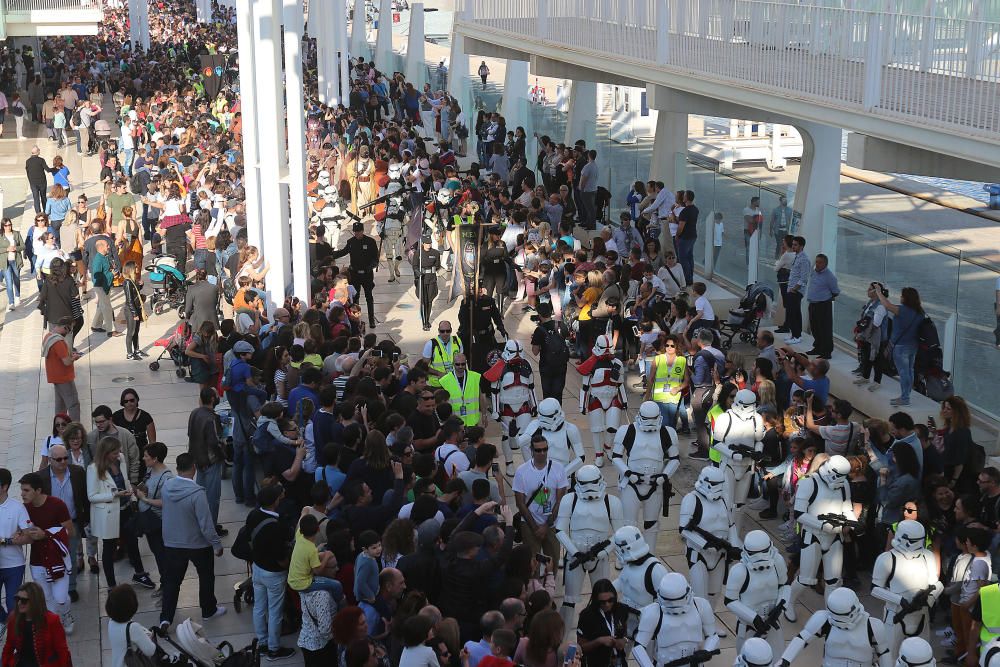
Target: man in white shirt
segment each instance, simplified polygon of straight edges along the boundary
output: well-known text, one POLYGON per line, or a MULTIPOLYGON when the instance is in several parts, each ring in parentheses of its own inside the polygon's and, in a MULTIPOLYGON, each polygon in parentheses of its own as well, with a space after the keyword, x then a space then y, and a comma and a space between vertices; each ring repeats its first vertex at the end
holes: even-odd
POLYGON ((449 419, 442 425, 441 430, 445 441, 435 449, 435 459, 442 468, 449 479, 455 477, 469 469, 469 460, 458 446, 464 427, 461 420, 453 417, 449 419))
POLYGON ((10 498, 9 489, 12 482, 12 474, 5 468, 0 468, 0 585, 3 589, 6 610, 0 624, 0 641, 6 633, 6 616, 14 607, 14 595, 23 582, 25 563, 23 544, 30 543, 29 539, 18 535, 19 531, 29 528, 31 523, 23 502, 18 498, 10 498))
POLYGON ((674 252, 669 251, 664 254, 664 264, 657 273, 663 284, 667 298, 673 300, 681 291, 687 287, 686 277, 684 276, 683 267, 678 263, 674 252))
POLYGON ((562 497, 568 490, 569 484, 564 467, 558 462, 550 460, 548 456, 549 445, 542 433, 536 433, 529 444, 531 459, 517 468, 512 486, 515 496, 517 508, 523 520, 522 531, 523 541, 532 553, 543 552, 557 563, 560 552, 560 547, 555 535, 554 525, 556 517, 556 510, 562 497))

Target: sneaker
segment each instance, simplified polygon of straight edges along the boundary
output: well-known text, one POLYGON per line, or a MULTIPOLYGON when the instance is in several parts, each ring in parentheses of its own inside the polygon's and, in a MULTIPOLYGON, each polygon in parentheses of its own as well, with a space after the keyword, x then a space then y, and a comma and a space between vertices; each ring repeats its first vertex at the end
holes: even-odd
POLYGON ((142 573, 135 574, 132 578, 133 583, 137 584, 143 587, 151 590, 156 588, 156 584, 152 581, 148 574, 144 572, 142 573))
POLYGON ((858 377, 860 378, 853 380, 853 384, 857 386, 861 386, 865 385, 869 383, 869 379, 861 377, 858 377))
POLYGON ((779 327, 774 330, 775 333, 783 334, 788 333, 790 333, 790 329, 786 327, 779 327))
POLYGON ((943 638, 940 642, 940 646, 948 649, 952 649, 956 648, 957 644, 957 640, 952 634, 943 638))
POLYGON ((224 606, 218 606, 215 611, 215 612, 208 616, 203 617, 203 620, 211 620, 216 619, 226 614, 227 610, 224 606))
POLYGON ((296 652, 294 648, 286 647, 281 647, 276 650, 270 650, 265 653, 266 660, 275 661, 287 658, 295 654, 296 652))
POLYGON ((856 375, 860 375, 862 371, 862 370, 860 366, 855 368, 850 373, 856 375))
POLYGON ((758 515, 760 519, 765 520, 773 519, 777 518, 777 512, 768 508, 760 512, 758 515))
POLYGON ((697 446, 689 455, 690 458, 700 460, 709 460, 709 455, 707 450, 699 448, 697 446))
POLYGON ((224 528, 220 523, 215 526, 217 534, 221 537, 226 537, 229 533, 228 529, 224 528))
POLYGON ((880 383, 875 382, 875 383, 870 384, 867 388, 869 392, 875 392, 879 390, 880 388, 880 383))
POLYGON ((791 345, 797 344, 801 343, 801 338, 799 337, 792 337, 785 339, 785 343, 791 345))
POLYGON ((78 602, 80 598, 78 591, 72 590, 74 591, 69 591, 69 596, 72 603, 78 602))
POLYGON ((15 307, 20 306, 21 302, 21 298, 19 296, 15 296, 13 304, 15 307))
POLYGON ((909 399, 897 398, 890 401, 890 405, 899 407, 900 406, 909 406, 910 402, 909 399))
POLYGON ((88 563, 91 574, 96 574, 99 572, 99 568, 97 558, 94 556, 88 556, 88 563))
POLYGON ((9 304, 7 307, 7 312, 11 312, 14 310, 14 306, 13 304, 9 304))
POLYGON ((61 616, 61 620, 63 628, 66 635, 72 635, 75 625, 75 618, 71 612, 67 612, 61 616))

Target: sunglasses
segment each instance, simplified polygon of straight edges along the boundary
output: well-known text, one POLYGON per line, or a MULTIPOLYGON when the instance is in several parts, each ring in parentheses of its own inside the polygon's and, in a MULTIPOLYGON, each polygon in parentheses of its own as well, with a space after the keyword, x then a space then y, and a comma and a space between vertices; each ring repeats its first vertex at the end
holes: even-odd
POLYGON ((24 596, 15 596, 15 599, 17 603, 22 603, 26 604, 30 601, 28 597, 24 596))
POLYGON ((676 348, 676 345, 673 343, 666 343, 665 346, 667 348, 676 348))
POLYGON ((548 452, 548 447, 542 448, 534 448, 533 446, 532 451, 538 453, 548 452))
POLYGON ((452 331, 452 329, 439 329, 439 333, 442 334, 450 334, 452 331))
POLYGON ((598 601, 601 605, 613 604, 617 601, 615 597, 609 597, 607 598, 599 598, 598 601))
POLYGON ((50 460, 56 462, 62 462, 67 461, 69 457, 67 456, 63 456, 65 457, 50 457, 50 460))
POLYGON ((422 400, 434 400, 434 396, 432 395, 421 395, 420 398, 422 400))
POLYGON ((137 403, 138 401, 138 399, 134 398, 127 398, 122 402, 127 403, 137 403))
POLYGON ((55 427, 59 428, 60 427, 64 427, 68 425, 68 423, 59 421, 58 421, 56 422, 55 423, 55 427))

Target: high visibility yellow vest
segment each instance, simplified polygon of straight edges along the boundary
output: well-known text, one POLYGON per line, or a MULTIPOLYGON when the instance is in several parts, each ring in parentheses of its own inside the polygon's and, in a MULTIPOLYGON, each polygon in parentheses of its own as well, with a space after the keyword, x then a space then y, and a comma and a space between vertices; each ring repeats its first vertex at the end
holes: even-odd
POLYGON ((654 362, 656 369, 652 394, 652 400, 659 403, 678 403, 681 399, 681 393, 670 394, 671 388, 680 386, 684 381, 686 370, 686 358, 679 355, 675 358, 673 366, 668 365, 665 354, 656 355, 654 362))
POLYGON ((465 387, 460 386, 455 373, 450 373, 441 378, 441 387, 449 392, 449 402, 452 407, 454 416, 458 416, 467 427, 479 425, 480 419, 480 408, 479 403, 481 374, 471 371, 466 371, 465 387))
POLYGON ((980 599, 982 610, 982 621, 980 635, 981 644, 984 646, 995 638, 1000 636, 1000 584, 991 584, 979 590, 980 599))
MULTIPOLYGON (((454 355, 462 351, 462 345, 458 335, 453 335, 451 341, 450 348, 438 337, 432 338, 432 351, 430 368, 444 375, 453 371, 453 365, 454 355)), ((432 387, 436 388, 441 386, 441 377, 429 373, 427 384, 432 387)))
POLYGON ((710 440, 709 455, 710 460, 716 463, 720 463, 722 459, 721 453, 713 447, 711 446, 714 442, 713 434, 714 428, 714 419, 723 414, 724 410, 720 404, 715 404, 708 412, 706 416, 708 422, 709 440, 710 440))

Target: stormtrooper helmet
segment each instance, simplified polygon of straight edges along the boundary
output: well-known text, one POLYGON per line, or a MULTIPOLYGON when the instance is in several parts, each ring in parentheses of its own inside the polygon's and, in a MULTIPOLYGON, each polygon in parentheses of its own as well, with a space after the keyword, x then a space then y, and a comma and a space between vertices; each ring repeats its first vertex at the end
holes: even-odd
POLYGON ((936 667, 936 661, 931 647, 927 641, 921 637, 907 637, 900 645, 899 656, 894 667, 936 667))
POLYGON ((903 520, 897 525, 895 534, 891 546, 905 557, 910 558, 914 558, 918 556, 924 548, 926 536, 926 532, 924 526, 917 521, 911 520, 903 520))
POLYGON ((501 354, 501 357, 506 363, 517 357, 523 357, 523 347, 520 342, 512 339, 507 341, 501 354))
POLYGON ((564 421, 564 414, 558 400, 554 398, 546 398, 537 406, 537 418, 539 423, 545 430, 552 431, 557 431, 562 428, 564 421))
POLYGON ((578 469, 576 473, 576 478, 575 491, 578 497, 583 500, 599 500, 604 498, 606 490, 606 483, 600 471, 600 469, 593 465, 585 465, 578 469))
POLYGON ((818 474, 831 489, 841 489, 847 482, 851 467, 847 459, 840 455, 835 455, 820 466, 818 474))
POLYGON ((398 163, 388 165, 387 174, 390 179, 397 182, 401 179, 403 171, 403 165, 398 163))
POLYGON ((317 177, 317 181, 320 185, 325 186, 329 185, 330 181, 330 175, 329 171, 324 170, 320 171, 317 177))
POLYGON ((637 430, 645 432, 658 432, 662 423, 662 415, 658 404, 652 401, 645 401, 640 406, 635 422, 637 430))
POLYGON ((766 532, 759 530, 753 530, 748 533, 744 539, 743 551, 741 559, 744 564, 748 569, 757 571, 766 569, 772 565, 772 553, 773 545, 766 532))
POLYGON ((758 637, 751 637, 745 641, 734 663, 734 667, 767 667, 772 664, 774 658, 772 649, 770 645, 765 639, 758 637))
POLYGON ((657 587, 657 600, 664 613, 671 615, 682 615, 692 602, 692 592, 687 580, 684 576, 678 573, 672 572, 663 576, 657 587))
POLYGON ((453 197, 453 192, 448 188, 442 188, 437 191, 436 196, 437 201, 442 205, 448 205, 451 201, 453 197))
POLYGON ((826 604, 830 622, 833 626, 844 630, 848 630, 856 626, 863 616, 864 609, 854 591, 845 587, 839 587, 829 594, 826 604))
POLYGON ((613 536, 613 540, 615 547, 617 556, 619 561, 625 563, 636 561, 649 553, 649 547, 641 531, 635 526, 627 525, 618 529, 613 536))
POLYGON ((611 338, 610 336, 603 334, 598 336, 592 349, 593 355, 598 357, 605 356, 612 354, 614 350, 611 338))
POLYGON ((722 469, 711 466, 707 466, 701 470, 698 478, 695 484, 695 490, 708 501, 716 501, 722 498, 724 493, 725 478, 722 469))
POLYGON ((736 393, 731 410, 742 419, 747 419, 756 414, 757 401, 755 393, 748 389, 742 389, 736 393))

